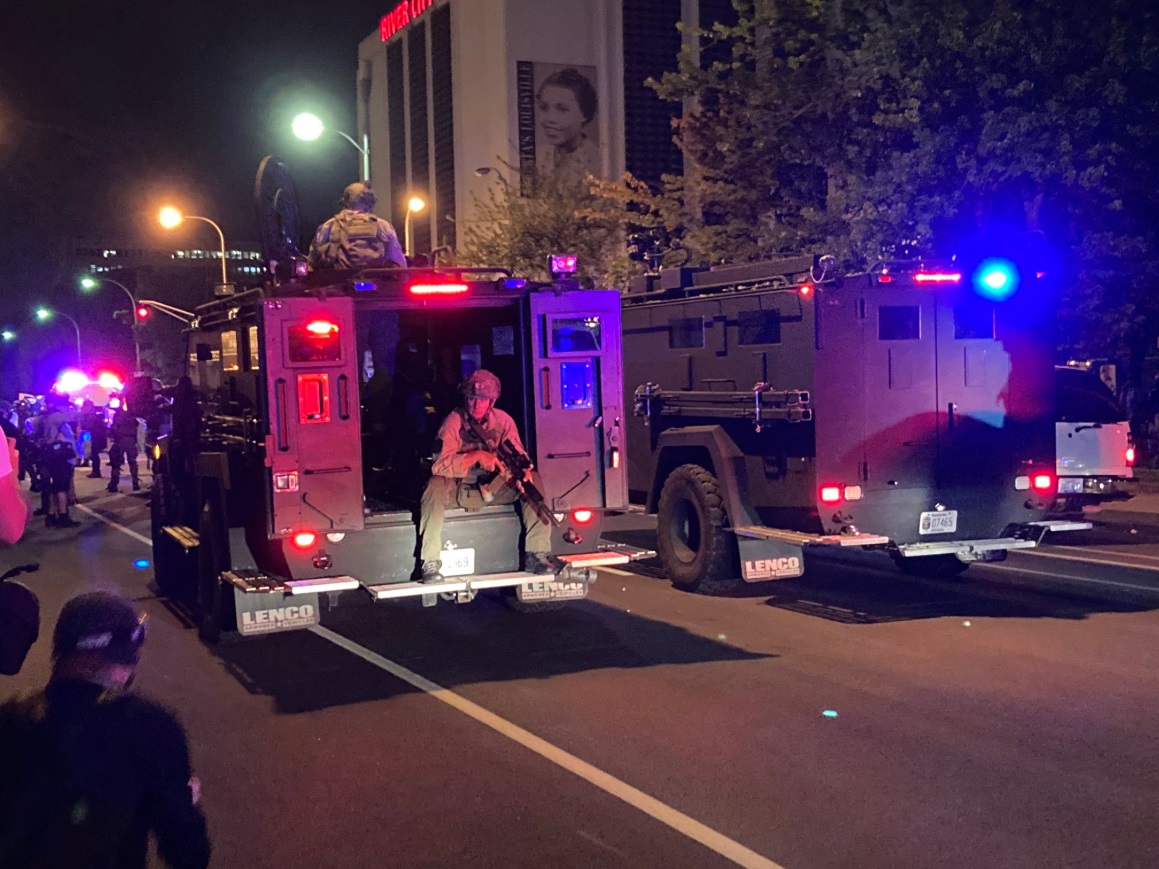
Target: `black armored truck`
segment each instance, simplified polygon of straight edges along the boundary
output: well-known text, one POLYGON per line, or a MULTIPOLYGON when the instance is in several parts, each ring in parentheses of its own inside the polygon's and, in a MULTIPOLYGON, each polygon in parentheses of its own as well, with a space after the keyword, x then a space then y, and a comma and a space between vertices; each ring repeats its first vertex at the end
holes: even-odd
POLYGON ((1090 527, 1082 522, 1048 521, 1045 516, 1056 495, 1053 400, 1054 302, 1049 277, 999 257, 948 268, 915 262, 881 264, 864 274, 835 275, 831 258, 802 257, 733 267, 665 269, 634 280, 624 299, 625 405, 635 406, 628 424, 629 498, 658 516, 657 550, 675 586, 709 592, 731 584, 801 576, 811 547, 846 547, 885 550, 906 573, 944 577, 961 573, 973 562, 1003 560, 1009 550, 1036 546, 1048 532, 1090 527))
POLYGON ((539 284, 491 268, 371 268, 311 273, 297 248, 297 211, 291 178, 283 166, 267 157, 259 174, 255 197, 270 280, 258 289, 223 296, 196 308, 185 348, 188 381, 174 393, 172 432, 155 447, 152 525, 156 578, 161 590, 188 603, 208 640, 230 630, 246 636, 317 624, 322 604, 352 591, 376 600, 469 601, 481 592, 505 596, 516 610, 535 611, 585 596, 596 566, 626 563, 636 551, 599 540, 604 512, 626 506, 627 481, 624 461, 619 292, 581 290, 568 277, 564 256, 557 280, 539 284), (447 510, 439 581, 418 582, 416 521, 423 487, 429 477, 440 423, 461 401, 456 387, 475 369, 489 369, 503 382, 498 407, 512 416, 543 483, 541 507, 551 514, 553 576, 522 571, 520 517, 510 505, 447 510))

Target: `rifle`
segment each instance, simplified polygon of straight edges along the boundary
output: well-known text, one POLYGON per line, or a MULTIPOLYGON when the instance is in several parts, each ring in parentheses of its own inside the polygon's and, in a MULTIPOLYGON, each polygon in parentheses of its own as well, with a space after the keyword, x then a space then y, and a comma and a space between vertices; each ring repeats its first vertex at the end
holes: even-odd
MULTIPOLYGON (((525 473, 533 467, 530 459, 507 438, 496 444, 489 438, 486 431, 479 422, 466 413, 464 417, 475 437, 485 444, 496 457, 500 465, 499 476, 505 478, 503 482, 512 486, 523 500, 535 511, 541 521, 554 527, 560 527, 560 523, 548 506, 543 495, 533 483, 525 478, 525 473)), ((489 501, 494 497, 484 484, 479 487, 485 501, 489 501)))

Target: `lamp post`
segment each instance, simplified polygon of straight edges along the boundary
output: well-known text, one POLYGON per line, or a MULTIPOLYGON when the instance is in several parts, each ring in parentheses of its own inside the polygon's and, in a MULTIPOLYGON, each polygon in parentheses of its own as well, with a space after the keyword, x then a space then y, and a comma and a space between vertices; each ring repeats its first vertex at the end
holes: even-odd
POLYGON ((408 258, 413 255, 413 242, 411 222, 411 217, 413 213, 421 212, 426 206, 425 200, 421 197, 413 194, 408 200, 406 213, 404 221, 404 237, 406 249, 405 252, 408 258))
MULTIPOLYGON (((304 141, 313 141, 319 138, 326 128, 321 119, 311 113, 301 113, 294 118, 291 124, 291 128, 295 136, 304 141)), ((367 132, 361 135, 361 145, 347 133, 335 129, 331 131, 343 138, 356 148, 361 155, 362 179, 370 183, 369 140, 367 132)))
POLYGON ((210 224, 217 232, 220 242, 222 284, 227 286, 228 282, 226 260, 226 249, 224 235, 219 225, 207 217, 182 214, 179 210, 171 206, 167 206, 161 209, 158 218, 161 225, 168 230, 178 227, 184 220, 197 220, 210 224))
POLYGON ((106 277, 97 278, 90 276, 84 276, 79 281, 81 289, 92 291, 102 282, 113 284, 123 290, 130 300, 130 310, 133 316, 131 327, 135 354, 135 374, 141 374, 141 361, 137 319, 135 313, 137 302, 132 293, 126 286, 114 279, 106 277))
POLYGON ((76 320, 60 311, 55 311, 46 307, 40 307, 34 311, 36 318, 42 322, 46 322, 58 314, 68 320, 74 327, 76 334, 77 358, 77 367, 82 368, 82 354, 81 339, 79 325, 76 320))

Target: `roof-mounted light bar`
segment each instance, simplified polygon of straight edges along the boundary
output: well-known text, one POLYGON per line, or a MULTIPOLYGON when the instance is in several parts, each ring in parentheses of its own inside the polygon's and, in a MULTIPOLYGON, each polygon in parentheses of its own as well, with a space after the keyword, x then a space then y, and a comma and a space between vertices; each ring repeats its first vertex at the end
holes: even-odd
POLYGON ((456 282, 451 283, 425 284, 413 284, 409 286, 409 292, 414 295, 453 295, 462 294, 468 292, 469 288, 468 283, 456 282))

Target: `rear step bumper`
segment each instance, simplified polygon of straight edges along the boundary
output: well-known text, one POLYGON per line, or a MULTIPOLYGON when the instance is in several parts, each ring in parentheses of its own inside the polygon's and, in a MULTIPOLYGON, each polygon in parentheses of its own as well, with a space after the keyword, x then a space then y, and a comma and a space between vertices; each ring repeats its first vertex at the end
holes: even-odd
POLYGON ((1084 530, 1094 527, 1091 522, 1063 520, 1045 520, 1010 525, 1004 530, 1004 537, 994 539, 953 541, 935 541, 898 545, 897 550, 904 557, 919 557, 944 554, 954 554, 966 560, 986 560, 983 553, 1034 548, 1041 544, 1047 533, 1084 530))

